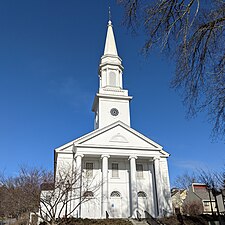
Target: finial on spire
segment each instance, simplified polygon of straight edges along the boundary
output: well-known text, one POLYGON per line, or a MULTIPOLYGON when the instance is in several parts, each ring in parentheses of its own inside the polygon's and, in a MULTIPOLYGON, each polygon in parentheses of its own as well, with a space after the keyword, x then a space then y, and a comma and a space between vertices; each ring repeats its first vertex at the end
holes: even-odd
POLYGON ((111 10, 109 5, 109 21, 111 21, 111 10))
POLYGON ((111 55, 118 56, 116 45, 115 39, 114 37, 113 28, 111 20, 111 11, 110 6, 109 4, 109 9, 108 13, 109 17, 107 32, 105 45, 104 54, 105 55, 111 55))

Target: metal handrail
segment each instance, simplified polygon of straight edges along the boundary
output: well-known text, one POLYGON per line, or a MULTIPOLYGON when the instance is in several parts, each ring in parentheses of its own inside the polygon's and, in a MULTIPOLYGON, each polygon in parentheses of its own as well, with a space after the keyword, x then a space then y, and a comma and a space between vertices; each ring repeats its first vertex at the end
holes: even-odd
POLYGON ((158 221, 153 217, 152 217, 150 213, 146 211, 144 211, 145 215, 145 218, 148 224, 153 225, 160 225, 163 224, 158 221))
POLYGON ((137 220, 141 221, 141 215, 138 210, 136 210, 137 218, 137 220))

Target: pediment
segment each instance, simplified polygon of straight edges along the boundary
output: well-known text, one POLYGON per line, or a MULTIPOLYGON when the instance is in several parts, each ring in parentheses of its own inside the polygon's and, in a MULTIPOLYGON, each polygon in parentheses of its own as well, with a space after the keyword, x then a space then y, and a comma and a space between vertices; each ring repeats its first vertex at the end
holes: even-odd
POLYGON ((59 152, 68 153, 70 154, 75 152, 77 147, 86 148, 96 148, 96 150, 102 148, 107 148, 118 149, 119 152, 123 149, 130 150, 140 150, 155 151, 153 152, 159 151, 164 157, 168 157, 170 154, 164 151, 162 146, 133 129, 128 126, 120 121, 116 122, 103 128, 95 130, 81 137, 71 141, 55 149, 55 153, 59 152))
POLYGON ((90 146, 95 147, 93 146, 107 147, 122 148, 143 149, 154 149, 154 150, 158 149, 162 149, 162 146, 161 146, 155 142, 141 134, 135 130, 129 127, 123 123, 119 121, 104 128, 96 130, 76 140, 74 143, 77 146, 90 146))

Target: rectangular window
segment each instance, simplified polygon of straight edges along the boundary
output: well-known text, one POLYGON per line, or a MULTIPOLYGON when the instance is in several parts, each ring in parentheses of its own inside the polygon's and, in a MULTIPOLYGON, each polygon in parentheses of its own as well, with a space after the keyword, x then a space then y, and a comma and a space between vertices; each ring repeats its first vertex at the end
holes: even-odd
POLYGON ((136 166, 137 174, 137 178, 143 178, 143 165, 141 164, 137 164, 136 166))
POLYGON ((119 163, 112 163, 112 177, 119 177, 118 164, 119 163))
POLYGON ((93 176, 93 163, 88 163, 90 162, 86 163, 86 174, 87 178, 92 178, 93 176))
POLYGON ((208 202, 204 202, 204 206, 209 206, 211 204, 208 202))

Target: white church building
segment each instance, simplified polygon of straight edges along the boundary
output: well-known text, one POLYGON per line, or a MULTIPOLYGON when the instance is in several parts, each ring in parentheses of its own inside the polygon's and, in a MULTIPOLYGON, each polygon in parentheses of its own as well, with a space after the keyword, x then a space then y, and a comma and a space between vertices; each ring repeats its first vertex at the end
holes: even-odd
MULTIPOLYGON (((93 131, 55 149, 55 180, 59 176, 60 170, 65 167, 70 168, 88 176, 85 180, 81 176, 79 182, 81 183, 79 193, 80 197, 87 195, 90 197, 89 201, 84 202, 77 207, 72 214, 74 217, 91 218, 119 218, 137 217, 137 214, 143 218, 146 211, 154 217, 159 217, 171 212, 171 205, 170 186, 167 161, 169 154, 163 150, 162 146, 130 127, 130 102, 133 97, 128 95, 128 90, 123 89, 123 69, 122 61, 118 54, 111 20, 108 24, 104 52, 100 60, 98 73, 99 77, 99 89, 95 96, 92 109, 95 114, 94 127, 93 131), (85 186, 89 179, 94 184, 100 183, 99 187, 96 191, 86 190, 85 186)), ((72 201, 66 210, 71 210, 76 203, 72 201)))

